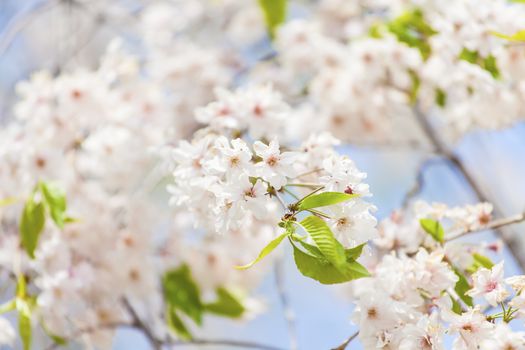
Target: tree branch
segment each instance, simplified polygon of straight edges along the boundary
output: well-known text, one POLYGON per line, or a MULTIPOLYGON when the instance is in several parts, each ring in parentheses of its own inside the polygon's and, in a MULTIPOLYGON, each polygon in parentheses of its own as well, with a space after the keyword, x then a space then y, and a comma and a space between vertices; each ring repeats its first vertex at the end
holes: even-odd
POLYGON ((332 350, 345 350, 348 345, 359 335, 359 331, 358 331, 353 334, 340 345, 336 347, 331 349, 332 350))
POLYGON ((494 230, 513 224, 520 223, 525 221, 525 211, 524 213, 518 214, 513 216, 492 221, 486 225, 479 227, 474 228, 461 231, 453 234, 445 240, 448 242, 464 236, 468 234, 473 233, 479 232, 487 230, 494 230))
MULTIPOLYGON (((431 125, 428 119, 422 112, 417 102, 413 110, 422 129, 439 154, 446 158, 449 164, 453 165, 462 175, 476 196, 479 201, 486 202, 490 202, 487 195, 486 195, 469 170, 465 167, 460 158, 450 151, 443 141, 437 136, 437 134, 431 125)), ((516 261, 517 261, 523 272, 525 269, 525 259, 514 239, 510 238, 498 229, 500 226, 494 228, 495 233, 499 236, 508 248, 516 261)), ((494 205, 494 211, 497 215, 501 215, 501 210, 494 205)))
POLYGON ((248 348, 262 350, 285 350, 274 346, 247 341, 240 341, 221 339, 205 340, 207 339, 193 339, 188 341, 174 341, 166 343, 165 345, 180 346, 178 347, 195 345, 204 346, 223 346, 243 348, 248 348))
POLYGON ((163 345, 162 341, 156 338, 156 337, 145 323, 141 319, 136 312, 128 300, 124 297, 123 302, 124 306, 128 312, 132 319, 132 325, 136 328, 142 331, 145 336, 151 344, 155 350, 161 350, 163 345))

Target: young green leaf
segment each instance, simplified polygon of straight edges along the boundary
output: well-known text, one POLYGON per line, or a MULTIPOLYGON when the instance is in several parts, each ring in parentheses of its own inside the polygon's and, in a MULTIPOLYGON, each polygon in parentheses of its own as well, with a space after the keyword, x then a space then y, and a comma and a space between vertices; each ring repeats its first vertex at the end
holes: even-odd
POLYGON ((269 35, 272 40, 275 36, 277 27, 281 24, 285 22, 287 14, 287 0, 259 0, 259 5, 264 15, 265 21, 269 35))
POLYGON ((43 323, 41 323, 41 325, 42 329, 47 336, 52 340, 54 344, 59 346, 63 346, 67 345, 68 341, 64 338, 55 334, 49 330, 45 324, 43 323))
POLYGON ((325 258, 335 266, 340 266, 346 262, 345 250, 341 243, 337 241, 326 222, 322 219, 316 216, 309 216, 300 222, 300 224, 309 234, 325 258))
POLYGON ((205 304, 204 307, 206 311, 215 314, 226 317, 234 318, 238 318, 242 316, 245 311, 245 308, 236 296, 226 289, 220 286, 217 290, 217 300, 211 303, 205 304))
POLYGON ((285 232, 273 240, 264 247, 261 251, 256 259, 250 263, 246 265, 240 266, 235 266, 236 269, 243 270, 248 269, 261 260, 273 251, 282 241, 285 237, 289 235, 289 232, 285 232))
POLYGON ((438 88, 435 91, 435 101, 436 105, 442 108, 445 107, 447 98, 447 96, 446 94, 442 89, 438 88))
POLYGON ((336 204, 347 201, 358 196, 359 195, 353 194, 348 194, 340 192, 322 192, 324 193, 317 194, 307 197, 300 202, 298 208, 300 210, 305 210, 317 208, 336 204))
POLYGON ((474 252, 473 257, 475 264, 479 264, 478 265, 488 269, 493 269, 491 268, 495 265, 494 264, 491 260, 491 259, 483 255, 476 253, 475 254, 474 252))
POLYGON ((187 265, 183 265, 177 269, 169 271, 164 275, 162 280, 165 299, 168 306, 179 310, 187 315, 199 325, 202 323, 203 306, 201 301, 199 288, 192 278, 190 270, 187 265))
POLYGON ((363 248, 367 244, 365 243, 362 244, 357 246, 353 248, 349 248, 345 249, 345 253, 347 261, 350 260, 355 260, 361 256, 363 248))
POLYGON ((0 314, 1 314, 15 310, 16 306, 16 300, 14 299, 9 301, 4 303, 5 304, 0 305, 0 314))
POLYGON ((467 305, 471 307, 473 306, 473 300, 471 296, 466 295, 466 292, 471 289, 471 288, 466 278, 461 272, 458 268, 453 268, 454 272, 458 276, 458 280, 456 284, 454 289, 457 294, 462 301, 467 305))
POLYGON ((24 350, 28 350, 31 349, 32 336, 31 321, 30 317, 24 314, 20 313, 19 312, 18 319, 18 324, 20 337, 22 341, 24 350))
POLYGON ((387 26, 388 30, 396 36, 399 41, 404 43, 411 47, 418 49, 424 59, 428 58, 431 52, 431 47, 428 39, 433 35, 437 33, 425 20, 423 13, 418 9, 412 11, 408 11, 391 21, 387 26))
MULTIPOLYGON (((511 41, 525 42, 525 30, 521 30, 513 34, 509 35, 504 34, 496 32, 492 32, 492 34, 503 39, 505 39, 511 41)), ((518 1, 520 2, 524 2, 525 4, 525 0, 523 1, 518 1)), ((519 2, 515 0, 513 0, 516 2, 519 2)))
POLYGON ((176 333, 180 338, 184 340, 188 340, 192 338, 192 336, 188 329, 182 320, 177 313, 175 307, 168 306, 166 312, 166 319, 168 327, 176 333))
POLYGON ((40 182, 40 188, 44 199, 47 206, 48 206, 51 217, 57 226, 62 229, 63 228, 66 216, 65 217, 66 205, 66 199, 65 192, 61 188, 54 184, 50 183, 46 183, 40 182))
POLYGON ((424 231, 431 235, 437 242, 443 243, 444 239, 445 233, 443 228, 439 222, 432 219, 420 219, 420 224, 424 231))
POLYGON ((29 256, 33 259, 34 257, 34 252, 37 246, 39 237, 45 225, 45 209, 42 202, 36 203, 32 196, 26 203, 22 213, 20 224, 21 242, 29 256))
POLYGON ((369 276, 368 271, 361 265, 355 261, 348 262, 345 264, 337 268, 324 258, 315 257, 302 251, 294 245, 293 247, 294 253, 294 260, 299 271, 305 276, 313 279, 323 284, 334 284, 347 282, 356 279, 369 276))
POLYGON ((13 197, 10 197, 6 198, 0 199, 0 207, 7 206, 11 205, 12 204, 17 202, 17 198, 13 197))
POLYGON ((462 308, 459 302, 451 296, 449 296, 452 303, 452 311, 457 314, 461 315, 463 311, 462 312, 462 308))
POLYGON ((497 78, 501 75, 497 66, 496 59, 493 55, 491 55, 484 57, 481 56, 478 51, 474 51, 464 48, 460 54, 458 59, 460 59, 479 66, 489 72, 495 78, 497 78))
POLYGON ((18 313, 18 322, 19 334, 22 341, 23 347, 24 350, 28 350, 31 348, 32 338, 31 310, 31 307, 27 301, 23 299, 18 298, 16 301, 16 306, 18 313))

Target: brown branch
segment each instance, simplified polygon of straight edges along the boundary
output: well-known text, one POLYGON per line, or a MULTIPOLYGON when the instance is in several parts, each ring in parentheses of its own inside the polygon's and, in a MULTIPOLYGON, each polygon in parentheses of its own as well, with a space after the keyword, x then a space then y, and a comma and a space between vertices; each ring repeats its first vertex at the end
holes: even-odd
POLYGON ((427 169, 435 163, 436 159, 434 158, 429 158, 422 161, 419 166, 417 172, 416 178, 412 187, 408 190, 403 198, 402 203, 402 208, 406 208, 415 197, 420 194, 423 189, 424 185, 424 174, 427 169))
POLYGON ((523 222, 525 221, 525 211, 524 213, 518 214, 510 217, 494 220, 486 225, 480 227, 470 228, 453 234, 445 240, 448 242, 464 236, 468 234, 473 233, 489 230, 494 230, 510 225, 523 222))
POLYGON ((178 347, 195 345, 204 346, 217 346, 221 345, 223 346, 243 348, 248 348, 260 350, 285 350, 282 348, 276 347, 274 346, 247 341, 241 341, 221 339, 213 339, 209 340, 205 339, 194 339, 187 341, 173 341, 164 344, 170 346, 180 346, 178 347))
MULTIPOLYGON (((440 139, 426 116, 422 112, 417 102, 414 108, 416 118, 419 123, 421 128, 438 153, 440 154, 452 165, 460 172, 480 202, 491 202, 481 187, 477 182, 471 172, 465 167, 460 158, 450 151, 444 142, 440 139)), ((520 266, 523 272, 525 269, 525 259, 514 239, 510 238, 501 231, 498 226, 494 228, 495 233, 499 236, 508 248, 511 253, 520 266)), ((497 215, 501 215, 501 210, 494 205, 494 211, 497 215)))
POLYGON ((345 350, 348 345, 359 335, 359 333, 358 331, 353 334, 340 345, 336 347, 331 349, 332 350, 345 350))
POLYGON ((161 350, 163 345, 162 341, 156 338, 156 337, 146 324, 144 323, 138 315, 135 310, 130 303, 125 297, 122 302, 124 306, 128 312, 132 319, 132 325, 136 328, 142 331, 144 335, 148 340, 155 350, 161 350))
MULTIPOLYGON (((260 350, 285 350, 274 346, 247 341, 241 341, 225 339, 197 339, 199 338, 186 341, 177 340, 160 342, 162 346, 190 346, 194 345, 207 346, 225 346, 243 348, 248 348, 260 350)), ((132 328, 138 331, 144 332, 144 328, 135 324, 120 322, 115 322, 97 326, 99 327, 91 327, 80 329, 72 336, 66 339, 68 341, 72 341, 77 337, 82 335, 104 330, 115 330, 122 327, 132 328)), ((47 347, 46 350, 57 350, 62 345, 55 343, 47 347)))

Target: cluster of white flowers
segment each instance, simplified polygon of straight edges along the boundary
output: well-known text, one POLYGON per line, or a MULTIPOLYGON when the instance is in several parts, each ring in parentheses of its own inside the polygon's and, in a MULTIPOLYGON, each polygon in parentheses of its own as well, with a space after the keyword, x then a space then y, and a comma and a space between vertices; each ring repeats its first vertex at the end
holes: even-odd
POLYGON ((196 215, 195 224, 210 234, 239 235, 248 234, 257 236, 257 231, 274 233, 284 212, 278 201, 280 195, 288 197, 291 188, 299 195, 308 194, 310 190, 319 187, 326 191, 360 195, 352 201, 330 206, 331 222, 335 232, 350 246, 361 244, 375 235, 376 219, 369 213, 374 207, 363 200, 369 193, 368 185, 362 183, 366 175, 358 170, 352 160, 337 153, 333 147, 339 142, 328 134, 313 135, 294 151, 280 145, 277 140, 248 142, 241 138, 231 139, 217 132, 221 131, 229 135, 235 130, 242 135, 242 130, 248 130, 247 140, 255 135, 272 136, 271 128, 281 126, 289 106, 279 99, 271 100, 276 95, 267 87, 235 92, 222 91, 220 95, 221 99, 196 112, 198 119, 209 123, 209 127, 201 130, 191 142, 183 141, 172 151, 175 163, 174 176, 175 183, 170 188, 172 203, 196 215), (273 121, 265 130, 258 118, 273 121), (251 101, 247 96, 255 96, 251 101), (225 109, 229 114, 222 114, 225 109))
POLYGON ((435 1, 359 1, 348 3, 343 1, 325 0, 312 10, 312 18, 289 21, 279 30, 276 42, 278 66, 264 62, 253 71, 253 79, 270 80, 290 97, 298 98, 306 111, 297 116, 296 127, 305 129, 304 134, 311 132, 311 121, 316 120, 315 130, 328 130, 341 139, 356 142, 392 142, 421 141, 421 132, 414 114, 416 106, 429 117, 433 117, 450 137, 455 138, 475 128, 496 129, 510 125, 523 118, 525 101, 523 82, 523 50, 498 37, 494 33, 512 34, 521 30, 520 25, 525 19, 525 6, 504 1, 482 1, 464 0, 451 2, 435 1))
POLYGON ((423 201, 417 201, 410 209, 395 211, 387 218, 380 222, 378 231, 379 237, 374 240, 374 245, 383 252, 398 251, 411 254, 416 253, 420 246, 432 244, 432 238, 421 228, 419 220, 423 218, 429 218, 440 221, 445 227, 445 231, 451 235, 457 234, 463 232, 477 230, 485 226, 491 221, 492 215, 492 205, 489 203, 481 203, 459 207, 449 207, 440 203, 435 203, 429 204, 423 201))
POLYGON ((351 294, 357 305, 352 320, 360 327, 359 337, 366 349, 447 349, 446 333, 454 336, 453 349, 525 349, 525 333, 513 331, 507 324, 512 319, 522 317, 524 304, 522 293, 525 276, 504 277, 503 262, 494 265, 483 255, 498 248, 494 245, 446 242, 451 237, 448 233, 459 227, 465 232, 486 226, 490 219, 491 206, 485 203, 472 206, 449 208, 442 204, 429 205, 423 202, 418 202, 409 217, 398 213, 380 223, 379 238, 373 241, 378 253, 369 258, 369 268, 373 276, 351 283, 351 294), (430 218, 450 223, 443 240, 445 244, 440 244, 421 228, 419 221, 430 218), (501 306, 502 312, 490 312, 501 306))

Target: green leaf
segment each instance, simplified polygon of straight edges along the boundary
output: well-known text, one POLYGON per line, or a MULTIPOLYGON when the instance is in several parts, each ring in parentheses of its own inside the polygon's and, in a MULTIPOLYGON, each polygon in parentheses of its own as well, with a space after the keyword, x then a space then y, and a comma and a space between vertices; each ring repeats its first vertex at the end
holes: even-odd
POLYGON ((445 107, 446 103, 447 96, 445 92, 441 89, 437 88, 435 92, 435 104, 442 108, 445 107))
POLYGON ((25 299, 27 294, 27 286, 25 278, 26 277, 22 274, 20 274, 17 280, 16 290, 16 294, 17 298, 21 299, 25 299))
POLYGON ((31 348, 32 338, 31 312, 31 308, 27 301, 22 299, 16 299, 16 307, 18 311, 18 322, 19 334, 22 341, 23 347, 24 350, 28 350, 31 348))
POLYGON ((479 66, 489 72, 495 78, 499 78, 500 74, 495 57, 492 54, 486 57, 482 57, 477 51, 472 51, 464 48, 460 54, 458 59, 464 60, 470 63, 475 64, 479 66))
POLYGON ((457 294, 462 301, 467 305, 471 307, 473 307, 473 298, 465 294, 467 291, 471 289, 471 287, 468 282, 468 281, 464 275, 463 275, 459 269, 453 267, 453 269, 455 273, 458 277, 459 278, 456 284, 454 289, 457 294))
MULTIPOLYGON (((525 42, 525 30, 521 30, 511 35, 508 35, 496 32, 492 32, 492 34, 503 39, 505 39, 511 41, 525 42)), ((525 3, 525 0, 518 1, 521 2, 525 3)), ((514 0, 514 2, 519 2, 516 0, 514 0)))
POLYGON ((285 22, 287 14, 287 0, 259 0, 258 2, 261 9, 264 15, 265 21, 269 35, 272 40, 275 36, 276 30, 279 25, 285 22))
POLYGON ((177 313, 175 308, 168 306, 166 311, 166 315, 168 327, 176 333, 180 338, 184 340, 188 340, 192 338, 192 336, 188 329, 182 320, 177 313))
POLYGON ((500 77, 500 73, 498 68, 497 65, 496 59, 493 55, 489 55, 484 59, 482 63, 482 67, 486 70, 496 79, 500 77))
POLYGON ((55 344, 59 346, 64 346, 68 344, 68 341, 64 338, 55 334, 48 329, 44 323, 41 323, 41 326, 44 332, 53 342, 55 344))
POLYGON ((16 301, 14 298, 13 300, 3 303, 5 304, 0 305, 0 314, 1 314, 15 310, 16 306, 16 301))
POLYGON ((34 197, 31 197, 26 203, 22 213, 22 216, 20 222, 21 242, 29 256, 33 259, 34 257, 34 252, 37 246, 39 237, 45 225, 45 209, 42 202, 36 203, 35 204, 34 197))
POLYGON ((246 265, 240 266, 235 266, 236 269, 244 270, 249 268, 261 260, 273 251, 282 241, 288 234, 289 236, 289 232, 285 232, 273 240, 267 245, 263 248, 256 259, 250 263, 246 265))
POLYGON ((472 51, 465 48, 464 48, 460 54, 459 57, 460 60, 462 60, 466 61, 470 63, 477 64, 477 63, 479 60, 479 53, 476 51, 472 51))
POLYGON ((491 259, 483 255, 476 253, 473 254, 474 262, 478 265, 488 269, 493 269, 491 268, 495 265, 494 264, 491 260, 491 259))
POLYGON ((166 302, 169 307, 179 310, 187 315, 199 325, 202 325, 202 319, 203 307, 200 297, 199 288, 192 278, 189 267, 187 265, 183 265, 177 269, 169 271, 163 276, 163 289, 166 302))
POLYGON ((418 49, 424 59, 428 58, 431 52, 431 47, 428 39, 433 35, 437 33, 426 21, 421 10, 417 9, 416 10, 408 11, 391 21, 387 26, 388 30, 396 36, 399 41, 404 43, 411 47, 418 49))
POLYGON ((314 245, 307 243, 303 241, 299 241, 300 245, 306 250, 306 252, 315 257, 319 258, 326 259, 321 251, 314 245))
POLYGON ((417 101, 418 94, 420 89, 421 81, 419 77, 415 71, 411 70, 409 72, 411 78, 412 84, 409 94, 409 99, 411 104, 415 104, 417 101))
POLYGON ((345 253, 347 261, 350 260, 355 260, 361 256, 363 248, 367 244, 365 243, 362 244, 357 246, 353 248, 351 248, 345 249, 345 253))
POLYGON ((42 193, 45 201, 49 209, 51 217, 57 226, 62 229, 64 225, 65 219, 66 203, 66 199, 65 192, 61 188, 54 184, 50 183, 46 183, 40 182, 40 188, 42 193))
POLYGON ((23 314, 19 314, 18 319, 19 332, 23 345, 23 349, 25 350, 29 350, 31 347, 32 338, 31 319, 27 315, 23 314))
POLYGON ((309 216, 300 222, 300 224, 308 233, 325 258, 331 263, 337 267, 345 263, 346 261, 345 250, 341 243, 337 241, 327 224, 324 220, 316 216, 309 216))
POLYGON ((347 282, 356 279, 369 276, 368 271, 362 265, 355 261, 348 262, 337 268, 327 260, 323 258, 315 257, 302 251, 294 245, 293 246, 295 263, 299 271, 305 276, 313 279, 323 284, 334 284, 347 282))
POLYGON ((307 210, 336 204, 347 201, 358 196, 357 194, 348 194, 340 192, 325 192, 313 195, 306 198, 299 202, 298 210, 307 210))
POLYGON ((420 224, 424 231, 431 235, 434 239, 435 240, 443 244, 444 240, 445 233, 443 228, 439 222, 432 219, 420 219, 420 224))
POLYGON ((13 197, 10 197, 6 198, 0 199, 0 207, 7 206, 11 205, 12 204, 17 202, 18 200, 17 198, 13 197))
POLYGON ((452 303, 452 311, 457 314, 461 315, 462 313, 462 308, 459 302, 451 296, 449 296, 452 303))
POLYGON ((238 318, 242 316, 245 311, 245 308, 236 296, 226 289, 220 286, 217 290, 217 300, 211 303, 205 304, 205 311, 222 316, 233 318, 238 318))

